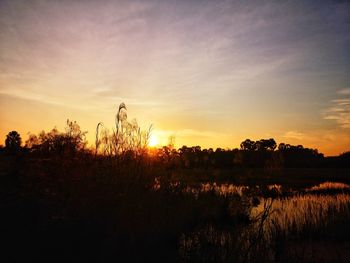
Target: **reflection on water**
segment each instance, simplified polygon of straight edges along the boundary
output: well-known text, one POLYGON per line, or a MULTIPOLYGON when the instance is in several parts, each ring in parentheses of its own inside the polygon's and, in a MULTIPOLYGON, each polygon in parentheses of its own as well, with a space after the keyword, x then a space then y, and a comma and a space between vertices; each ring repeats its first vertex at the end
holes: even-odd
POLYGON ((190 187, 186 188, 187 192, 196 194, 206 192, 212 192, 216 194, 224 196, 238 194, 236 195, 242 196, 244 191, 249 189, 249 187, 247 186, 229 184, 225 184, 207 183, 203 183, 197 188, 190 187))
POLYGON ((305 190, 309 192, 316 191, 335 190, 350 190, 350 185, 344 183, 336 182, 325 182, 318 185, 316 185, 310 188, 308 188, 305 190))
MULTIPOLYGON (((221 196, 225 196, 236 195, 243 196, 245 192, 247 192, 254 189, 261 193, 264 191, 268 191, 276 193, 278 195, 282 195, 285 190, 282 186, 283 185, 275 184, 266 185, 263 190, 259 185, 253 186, 237 185, 226 183, 201 183, 195 186, 189 186, 181 188, 181 182, 170 182, 170 188, 175 189, 180 189, 186 193, 197 195, 201 193, 207 193, 211 192, 221 196)), ((308 188, 299 190, 299 191, 288 189, 288 193, 297 194, 301 193, 324 192, 328 191, 333 192, 343 192, 350 193, 350 185, 348 184, 337 182, 325 182, 308 188)), ((153 187, 156 191, 157 190, 161 189, 161 184, 157 178, 153 187)))
MULTIPOLYGON (((265 232, 271 236, 275 228, 282 230, 287 234, 291 232, 298 233, 302 233, 307 228, 310 230, 312 228, 316 229, 322 226, 326 226, 328 221, 335 215, 344 214, 350 217, 350 194, 322 195, 305 194, 303 195, 298 195, 287 198, 280 198, 273 200, 272 207, 272 212, 268 220, 265 225, 265 232)), ((261 213, 264 209, 263 202, 257 206, 252 208, 252 216, 255 216, 261 213)))
MULTIPOLYGON (((346 192, 323 194, 313 191, 328 189, 349 190, 350 186, 342 183, 327 182, 304 190, 299 194, 294 194, 290 196, 277 196, 277 198, 260 198, 260 203, 255 206, 250 206, 250 220, 246 222, 236 222, 226 225, 214 223, 205 224, 190 233, 183 233, 179 241, 180 254, 183 262, 249 262, 253 259, 260 259, 260 262, 274 262, 288 255, 293 255, 301 258, 309 256, 302 253, 310 248, 310 242, 301 242, 314 236, 319 237, 323 233, 329 232, 329 228, 333 231, 338 227, 342 228, 344 222, 350 222, 350 194, 346 192), (295 240, 302 240, 296 244, 295 240)), ((242 197, 249 186, 237 186, 230 184, 212 184, 206 183, 195 189, 185 190, 195 194, 202 192, 212 192, 226 197, 237 194, 242 197)), ((266 187, 271 190, 282 191, 280 184, 266 187)), ((321 253, 325 248, 321 248, 321 253)))
MULTIPOLYGON (((220 196, 224 196, 236 195, 243 196, 246 191, 254 189, 259 190, 261 186, 253 186, 237 185, 226 183, 201 183, 195 186, 188 186, 181 189, 181 182, 172 182, 169 184, 171 189, 180 189, 186 193, 197 195, 201 193, 207 193, 211 192, 220 196)), ((266 185, 266 189, 270 191, 274 191, 278 193, 282 193, 282 186, 276 184, 266 185)), ((155 182, 152 189, 158 190, 162 188, 160 181, 156 178, 155 182)))

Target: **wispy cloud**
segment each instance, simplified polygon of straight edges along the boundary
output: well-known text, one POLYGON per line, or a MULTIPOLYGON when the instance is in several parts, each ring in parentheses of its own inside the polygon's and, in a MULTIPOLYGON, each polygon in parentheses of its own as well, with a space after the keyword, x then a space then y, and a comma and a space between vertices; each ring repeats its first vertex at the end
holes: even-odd
POLYGON ((350 88, 346 88, 344 89, 340 90, 336 93, 343 95, 350 95, 350 88))
POLYGON ((137 98, 114 96, 110 96, 101 98, 94 96, 84 96, 80 98, 76 97, 66 96, 66 94, 62 94, 61 96, 51 96, 46 93, 38 93, 29 89, 4 89, 0 90, 0 94, 8 96, 25 100, 33 101, 39 103, 49 104, 51 105, 80 110, 87 111, 110 111, 114 109, 119 103, 124 102, 128 105, 133 106, 158 106, 162 103, 155 101, 137 98))
MULTIPOLYGON (((113 116, 115 109, 122 101, 136 113, 137 118, 157 124, 186 143, 201 141, 209 145, 227 145, 240 134, 251 133, 258 138, 264 134, 276 135, 276 126, 286 128, 278 134, 286 138, 306 140, 311 126, 324 131, 328 123, 314 117, 327 107, 323 118, 333 121, 336 127, 349 128, 349 74, 343 73, 349 68, 350 26, 349 5, 343 1, 324 1, 317 3, 310 1, 228 1, 224 0, 208 1, 111 0, 29 1, 0 0, 0 94, 29 100, 49 109, 54 104, 60 113, 75 109, 88 116, 85 123, 97 123, 108 115, 113 116), (343 89, 336 92, 335 87, 342 84, 343 89), (329 106, 323 106, 324 99, 330 102, 329 106), (99 117, 94 120, 89 112, 99 117), (210 130, 223 131, 220 135, 210 130), (330 97, 335 94, 340 97, 330 97)), ((16 104, 11 107, 17 111, 22 106, 16 104)), ((336 132, 347 132, 341 128, 336 132)))
POLYGON ((303 133, 296 131, 290 131, 286 132, 283 136, 284 138, 293 139, 301 140, 305 137, 303 133))
POLYGON ((324 119, 329 120, 334 120, 339 126, 340 127, 346 129, 350 129, 350 87, 345 89, 340 90, 336 93, 341 94, 343 98, 337 99, 332 100, 331 102, 332 106, 327 109, 326 110, 324 114, 324 119))
POLYGON ((348 99, 337 99, 332 101, 333 106, 329 108, 326 112, 324 119, 331 120, 335 120, 338 125, 343 128, 350 129, 350 98, 348 99))

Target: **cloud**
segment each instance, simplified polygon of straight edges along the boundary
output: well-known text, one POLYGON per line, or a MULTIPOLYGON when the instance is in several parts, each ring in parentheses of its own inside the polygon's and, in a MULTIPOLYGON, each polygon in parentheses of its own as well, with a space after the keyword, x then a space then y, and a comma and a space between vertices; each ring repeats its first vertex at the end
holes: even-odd
POLYGON ((111 96, 102 99, 95 96, 85 96, 81 98, 76 98, 68 96, 63 95, 59 96, 51 96, 45 93, 37 93, 29 89, 28 90, 20 89, 5 89, 0 91, 0 95, 4 95, 12 97, 51 105, 58 106, 86 111, 110 111, 116 107, 120 102, 124 102, 128 105, 135 106, 146 106, 153 107, 161 105, 161 103, 156 101, 148 100, 144 99, 127 97, 111 96))
POLYGON ((44 94, 40 94, 32 92, 29 92, 17 90, 13 89, 10 93, 8 90, 0 90, 0 95, 4 95, 25 100, 33 101, 41 103, 49 104, 57 106, 61 106, 71 108, 82 109, 86 109, 88 108, 83 106, 85 105, 78 105, 65 103, 60 100, 56 98, 53 98, 44 94))
POLYGON ((340 90, 336 93, 343 95, 350 95, 350 88, 346 88, 344 89, 340 90))
POLYGON ((350 129, 350 88, 347 88, 340 90, 336 93, 342 95, 343 98, 339 99, 335 99, 331 101, 332 105, 332 106, 327 109, 326 110, 324 114, 324 119, 329 120, 334 120, 339 126, 340 127, 346 129, 350 129))
POLYGON ((350 98, 345 98, 347 99, 338 99, 332 100, 332 102, 333 106, 328 109, 327 110, 324 119, 329 120, 334 120, 341 128, 350 129, 350 98))
POLYGON ((300 140, 304 138, 304 134, 300 132, 296 131, 290 131, 286 132, 283 136, 283 137, 287 138, 300 140))

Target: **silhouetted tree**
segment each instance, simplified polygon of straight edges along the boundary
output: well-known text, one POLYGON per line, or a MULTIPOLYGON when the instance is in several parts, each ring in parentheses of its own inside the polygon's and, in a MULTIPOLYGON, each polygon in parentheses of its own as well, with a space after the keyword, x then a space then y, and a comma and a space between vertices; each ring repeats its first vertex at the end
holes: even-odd
POLYGON ((284 143, 280 143, 278 146, 278 150, 281 151, 285 150, 287 147, 288 146, 284 143))
POLYGON ((37 136, 32 134, 26 142, 26 147, 30 149, 30 151, 35 152, 37 151, 43 154, 73 154, 78 152, 84 149, 86 145, 86 140, 85 138, 86 132, 81 131, 80 126, 75 122, 67 120, 66 132, 59 132, 56 128, 52 129, 48 134, 43 131, 37 136))
POLYGON ((276 147, 277 145, 274 139, 272 138, 268 139, 262 139, 256 142, 255 145, 255 149, 259 151, 265 151, 269 150, 273 151, 276 147))
POLYGON ((19 133, 16 131, 10 131, 6 137, 5 143, 6 149, 13 151, 19 150, 21 147, 22 140, 19 133))
POLYGON ((303 145, 292 145, 283 143, 279 143, 278 150, 282 155, 285 161, 285 167, 311 167, 319 165, 320 162, 323 158, 323 154, 318 153, 318 150, 316 149, 305 148, 303 145))
POLYGON ((240 146, 241 149, 244 150, 254 151, 256 149, 256 145, 255 142, 249 139, 247 139, 241 143, 240 146))

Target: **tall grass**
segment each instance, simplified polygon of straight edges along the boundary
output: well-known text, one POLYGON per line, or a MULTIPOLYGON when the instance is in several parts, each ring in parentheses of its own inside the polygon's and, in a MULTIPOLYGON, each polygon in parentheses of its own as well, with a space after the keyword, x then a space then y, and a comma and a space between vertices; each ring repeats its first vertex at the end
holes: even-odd
MULTIPOLYGON (((190 233, 182 235, 180 242, 180 254, 185 262, 284 262, 318 262, 322 256, 322 251, 326 250, 326 245, 335 244, 345 238, 349 230, 344 228, 350 220, 350 195, 346 194, 330 195, 323 195, 301 194, 290 197, 273 199, 271 198, 263 199, 257 207, 250 207, 250 220, 244 224, 236 224, 229 226, 210 224, 205 225, 190 233), (316 243, 322 239, 325 245, 318 247, 318 255, 310 253, 310 247, 316 243)), ((239 203, 235 204, 236 211, 239 203)), ((346 256, 340 256, 346 260, 346 256)), ((330 262, 328 258, 325 262, 330 262)))
POLYGON ((121 103, 118 108, 115 118, 115 129, 113 129, 111 133, 101 122, 96 126, 95 150, 96 154, 98 153, 109 156, 117 156, 123 154, 127 152, 138 155, 143 154, 147 151, 150 136, 152 129, 152 125, 146 130, 141 130, 141 127, 137 123, 136 119, 128 120, 127 109, 125 104, 121 103), (102 148, 99 150, 100 146, 102 148))
MULTIPOLYGON (((273 201, 272 208, 272 212, 268 220, 265 225, 265 233, 272 236, 276 228, 282 231, 287 235, 291 233, 298 234, 305 233, 305 230, 315 229, 316 230, 327 226, 333 218, 340 214, 344 215, 350 219, 350 194, 326 195, 314 195, 308 194, 306 195, 299 195, 288 198, 277 199, 273 201)), ((265 209, 261 204, 252 210, 252 215, 254 216, 260 213, 265 209)))
POLYGON ((344 183, 338 182, 325 182, 318 185, 312 187, 306 190, 309 191, 318 191, 335 190, 350 190, 350 185, 344 183))

